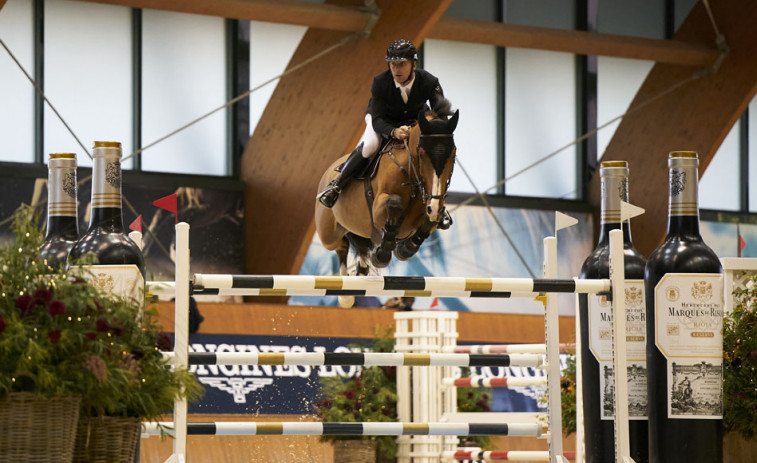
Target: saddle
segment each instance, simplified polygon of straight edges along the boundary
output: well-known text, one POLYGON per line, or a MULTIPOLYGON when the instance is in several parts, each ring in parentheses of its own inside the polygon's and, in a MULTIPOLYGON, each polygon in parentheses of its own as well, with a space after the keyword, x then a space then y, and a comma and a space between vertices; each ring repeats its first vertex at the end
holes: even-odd
MULTIPOLYGON (((365 167, 363 171, 357 173, 353 178, 355 180, 370 180, 375 178, 378 171, 378 166, 381 158, 385 153, 390 152, 396 147, 403 147, 404 145, 401 140, 391 139, 384 140, 378 152, 365 167)), ((343 162, 334 168, 334 171, 341 172, 344 164, 343 162)))

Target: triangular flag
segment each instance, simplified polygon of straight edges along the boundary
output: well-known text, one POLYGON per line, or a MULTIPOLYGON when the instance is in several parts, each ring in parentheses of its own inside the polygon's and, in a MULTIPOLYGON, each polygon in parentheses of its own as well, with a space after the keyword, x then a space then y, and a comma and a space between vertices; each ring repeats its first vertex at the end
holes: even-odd
POLYGON ((177 194, 172 194, 154 201, 153 204, 155 206, 173 213, 177 216, 175 222, 178 223, 177 206, 177 194))
POLYGON ((562 229, 567 228, 574 225, 578 223, 578 219, 567 215, 560 212, 556 212, 555 221, 555 230, 556 232, 562 229))
POLYGON ((645 213, 645 210, 642 208, 623 201, 621 201, 621 223, 631 219, 645 213))
POLYGON ((742 257, 742 252, 746 245, 747 244, 743 237, 739 234, 738 239, 739 237, 739 248, 738 257, 742 257))
POLYGON ((439 309, 439 301, 438 297, 434 297, 429 307, 430 309, 437 310, 439 309))
POLYGON ((137 232, 142 233, 142 216, 141 214, 129 225, 129 229, 137 232))

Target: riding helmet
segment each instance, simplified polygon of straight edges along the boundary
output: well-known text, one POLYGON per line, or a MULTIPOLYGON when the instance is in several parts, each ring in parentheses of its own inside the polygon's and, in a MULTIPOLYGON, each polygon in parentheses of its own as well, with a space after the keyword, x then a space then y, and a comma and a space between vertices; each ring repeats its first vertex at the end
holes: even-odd
POLYGON ((386 62, 405 61, 417 61, 417 48, 409 41, 402 38, 391 43, 387 49, 386 58, 386 62))

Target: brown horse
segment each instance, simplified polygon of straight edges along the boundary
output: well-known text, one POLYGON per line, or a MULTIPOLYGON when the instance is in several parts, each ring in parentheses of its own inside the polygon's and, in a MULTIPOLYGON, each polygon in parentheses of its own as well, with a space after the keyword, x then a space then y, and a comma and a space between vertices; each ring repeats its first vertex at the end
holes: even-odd
MULTIPOLYGON (((458 122, 459 110, 450 119, 449 102, 445 100, 444 104, 432 111, 419 114, 417 125, 413 126, 406 142, 394 141, 378 154, 378 168, 374 176, 366 172, 368 179, 350 181, 341 194, 339 199, 331 209, 325 207, 316 200, 315 217, 316 229, 322 243, 326 248, 337 252, 342 276, 347 274, 347 261, 350 245, 355 249, 358 258, 357 275, 366 275, 370 265, 381 268, 388 266, 392 253, 400 260, 411 259, 422 243, 440 224, 446 227, 444 204, 455 161, 455 148, 453 134, 458 122)), ((346 155, 333 163, 323 175, 319 185, 320 192, 338 175, 336 168, 347 159, 346 155)))

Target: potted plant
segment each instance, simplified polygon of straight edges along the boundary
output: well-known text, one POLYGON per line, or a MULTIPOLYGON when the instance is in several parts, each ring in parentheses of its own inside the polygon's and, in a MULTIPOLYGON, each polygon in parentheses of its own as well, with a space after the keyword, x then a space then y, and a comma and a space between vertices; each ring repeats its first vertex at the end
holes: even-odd
POLYGON ((732 312, 725 314, 725 318, 723 335, 724 339, 724 423, 726 431, 724 450, 726 461, 753 461, 754 453, 757 449, 757 443, 754 438, 757 431, 757 420, 753 417, 757 411, 757 275, 747 276, 744 289, 737 289, 732 292, 734 306, 732 312))
MULTIPOLYGON (((345 378, 340 376, 324 377, 320 379, 322 399, 314 406, 322 422, 397 422, 397 414, 396 367, 382 367, 374 366, 365 368, 353 377, 345 378)), ((335 443, 335 462, 365 463, 374 462, 381 463, 394 462, 397 454, 396 436, 321 436, 322 441, 335 443)), ((489 411, 490 395, 487 390, 458 388, 458 410, 468 412, 489 411)), ((377 329, 370 351, 375 352, 394 352, 394 341, 391 337, 391 329, 384 331, 377 329)), ((474 436, 466 438, 467 444, 485 448, 489 446, 490 441, 488 436, 474 436)))
MULTIPOLYGON (((39 260, 38 253, 43 237, 31 207, 23 206, 14 213, 12 229, 16 239, 0 248, 0 391, 0 461, 71 461, 74 450, 74 438, 79 418, 114 416, 132 418, 131 435, 138 435, 139 423, 169 410, 175 397, 197 398, 202 386, 185 370, 173 370, 155 349, 159 336, 148 312, 144 322, 138 320, 139 304, 101 292, 86 281, 85 271, 77 268, 55 270, 39 260), (30 423, 25 417, 27 404, 35 405, 41 414, 39 423, 30 423), (51 402, 73 401, 73 415, 52 408, 51 402), (65 432, 66 436, 51 444, 51 436, 65 432)), ((88 449, 94 441, 90 432, 84 442, 88 449)), ((87 461, 86 457, 77 456, 76 461, 87 461)))

